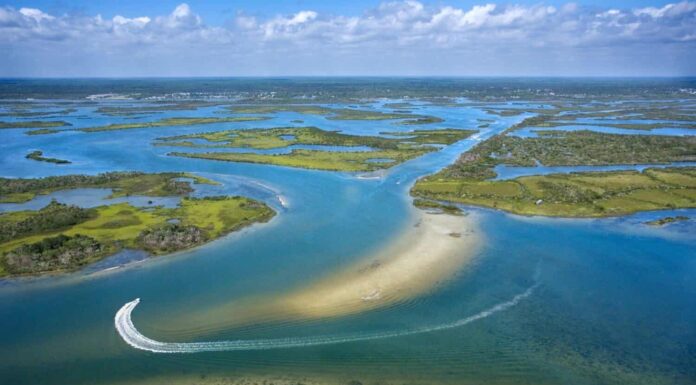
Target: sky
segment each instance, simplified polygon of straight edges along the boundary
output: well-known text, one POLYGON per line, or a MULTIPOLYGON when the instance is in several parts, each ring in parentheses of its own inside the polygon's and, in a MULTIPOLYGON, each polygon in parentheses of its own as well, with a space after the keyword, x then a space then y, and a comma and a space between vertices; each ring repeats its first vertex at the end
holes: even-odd
POLYGON ((549 1, 519 0, 508 2, 466 0, 340 1, 301 0, 151 1, 120 0, 92 1, 21 0, 0 4, 0 77, 139 77, 162 76, 696 76, 696 1, 623 0, 549 1))

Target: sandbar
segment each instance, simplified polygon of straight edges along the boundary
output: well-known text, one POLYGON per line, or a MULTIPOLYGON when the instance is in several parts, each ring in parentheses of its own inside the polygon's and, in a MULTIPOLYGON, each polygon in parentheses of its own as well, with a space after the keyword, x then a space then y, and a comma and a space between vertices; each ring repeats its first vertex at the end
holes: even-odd
POLYGON ((338 271, 285 292, 232 300, 207 311, 192 311, 188 317, 174 319, 159 327, 177 333, 206 334, 239 326, 278 321, 312 320, 350 315, 396 304, 429 293, 448 280, 460 273, 473 262, 483 242, 477 227, 476 214, 461 216, 429 213, 413 208, 413 213, 399 237, 382 249, 338 271))

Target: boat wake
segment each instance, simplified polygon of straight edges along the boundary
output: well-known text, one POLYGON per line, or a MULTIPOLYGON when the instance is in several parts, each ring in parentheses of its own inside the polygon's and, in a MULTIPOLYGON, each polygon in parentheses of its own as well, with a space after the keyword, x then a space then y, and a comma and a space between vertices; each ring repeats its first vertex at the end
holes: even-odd
POLYGON ((137 349, 158 353, 187 353, 278 349, 304 347, 364 341, 406 336, 443 330, 460 327, 513 307, 530 296, 539 284, 538 282, 516 295, 507 301, 499 303, 485 310, 471 316, 448 323, 433 326, 409 329, 398 331, 305 337, 266 339, 238 340, 231 340, 204 342, 192 342, 184 343, 156 341, 145 336, 138 331, 132 322, 131 313, 140 302, 139 298, 127 303, 119 309, 115 316, 115 328, 126 343, 137 349))

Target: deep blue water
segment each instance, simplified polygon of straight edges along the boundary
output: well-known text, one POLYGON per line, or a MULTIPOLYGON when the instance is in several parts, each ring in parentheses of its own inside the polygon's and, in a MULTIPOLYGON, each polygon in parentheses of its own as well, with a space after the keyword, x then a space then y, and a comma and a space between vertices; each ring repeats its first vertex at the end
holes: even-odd
MULTIPOLYGON (((0 174, 11 178, 124 170, 193 172, 220 182, 223 186, 198 186, 197 194, 242 194, 266 201, 280 212, 270 223, 249 228, 193 250, 131 264, 126 267, 97 273, 92 269, 67 276, 0 281, 0 379, 6 384, 106 384, 182 376, 200 382, 215 378, 268 374, 372 383, 621 384, 696 384, 696 210, 643 213, 623 218, 577 220, 518 217, 491 210, 467 208, 481 217, 481 234, 487 240, 474 265, 431 294, 376 311, 322 321, 278 323, 217 332, 211 339, 262 338, 395 330, 441 324, 475 314, 517 294, 538 279, 539 287, 529 298, 513 308, 459 328, 418 335, 337 345, 254 352, 228 352, 181 355, 159 355, 132 349, 123 342, 113 328, 113 315, 123 304, 139 296, 143 302, 133 317, 144 332, 185 341, 186 336, 166 331, 171 319, 193 312, 204 311, 235 298, 283 292, 351 264, 398 235, 410 212, 408 189, 417 177, 429 174, 453 162, 463 150, 523 119, 525 115, 503 119, 474 107, 419 106, 408 109, 446 119, 441 123, 421 127, 477 128, 479 119, 494 119, 490 126, 471 138, 390 169, 382 178, 364 179, 353 174, 325 172, 271 166, 167 157, 168 148, 151 145, 156 137, 237 128, 288 126, 296 118, 325 129, 361 134, 415 129, 388 121, 335 121, 321 116, 279 112, 267 121, 90 133, 72 132, 30 137, 18 129, 0 130, 0 174), (40 149, 51 156, 70 160, 74 163, 62 166, 23 159, 30 149, 40 149), (642 222, 675 213, 693 218, 655 230, 642 222)), ((133 120, 97 115, 92 105, 62 118, 79 128, 133 120)), ((87 205, 101 203, 104 191, 80 196, 79 192, 62 192, 56 197, 87 205)), ((177 116, 209 116, 222 108, 148 114, 142 121, 177 116)), ((121 255, 116 263, 141 260, 141 255, 121 255)), ((385 100, 371 106, 380 109, 385 100)))

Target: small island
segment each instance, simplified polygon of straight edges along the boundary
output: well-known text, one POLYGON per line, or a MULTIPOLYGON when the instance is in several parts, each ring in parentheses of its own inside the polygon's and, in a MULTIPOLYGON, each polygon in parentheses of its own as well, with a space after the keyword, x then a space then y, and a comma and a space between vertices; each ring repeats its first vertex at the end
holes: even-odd
POLYGON ((233 106, 228 108, 232 113, 249 114, 272 114, 280 112, 291 112, 312 115, 323 115, 330 120, 361 120, 368 121, 391 120, 404 120, 402 124, 412 125, 442 122, 443 120, 437 117, 421 115, 409 113, 396 113, 382 112, 374 110, 364 110, 349 108, 332 108, 314 105, 248 105, 246 106, 233 106))
POLYGON ((674 217, 670 216, 650 221, 644 222, 646 225, 658 227, 666 225, 671 223, 687 221, 691 218, 688 217, 679 215, 681 216, 676 216, 674 217))
POLYGON ((0 121, 0 129, 25 128, 51 128, 56 127, 71 126, 71 124, 64 121, 16 121, 12 122, 0 121))
POLYGON ((60 130, 50 129, 45 128, 41 129, 37 129, 28 131, 25 132, 26 135, 44 135, 53 134, 61 132, 60 130))
POLYGON ((270 119, 266 117, 250 116, 244 117, 225 117, 221 118, 217 117, 193 118, 184 117, 176 118, 167 118, 151 122, 129 123, 122 123, 82 128, 78 131, 87 132, 96 132, 120 130, 147 128, 153 128, 169 126, 184 126, 223 123, 246 122, 255 121, 260 121, 270 119))
POLYGON ((36 150, 26 155, 26 159, 31 159, 37 161, 52 163, 59 164, 69 164, 73 162, 69 162, 71 161, 55 158, 45 157, 43 156, 43 152, 39 150, 36 150))
MULTIPOLYGON (((90 186, 109 187, 115 190, 114 195, 137 193, 155 196, 182 196, 179 206, 174 208, 156 207, 136 207, 127 202, 90 208, 82 208, 53 201, 43 209, 0 213, 0 276, 14 276, 73 271, 124 249, 138 249, 146 251, 152 255, 162 255, 194 247, 221 237, 231 232, 255 223, 268 222, 276 213, 262 202, 240 196, 220 196, 200 198, 186 197, 192 191, 189 182, 178 180, 183 174, 169 173, 163 174, 115 173, 111 175, 54 177, 41 179, 15 179, 10 189, 27 194, 45 191, 90 186)), ((0 197, 4 197, 7 189, 0 190, 0 197)))
POLYGON ((98 113, 109 116, 127 116, 149 114, 170 111, 179 111, 196 110, 200 108, 217 106, 219 104, 215 102, 201 101, 192 100, 177 103, 173 103, 168 101, 162 101, 150 104, 133 106, 104 106, 100 107, 95 111, 98 113))

